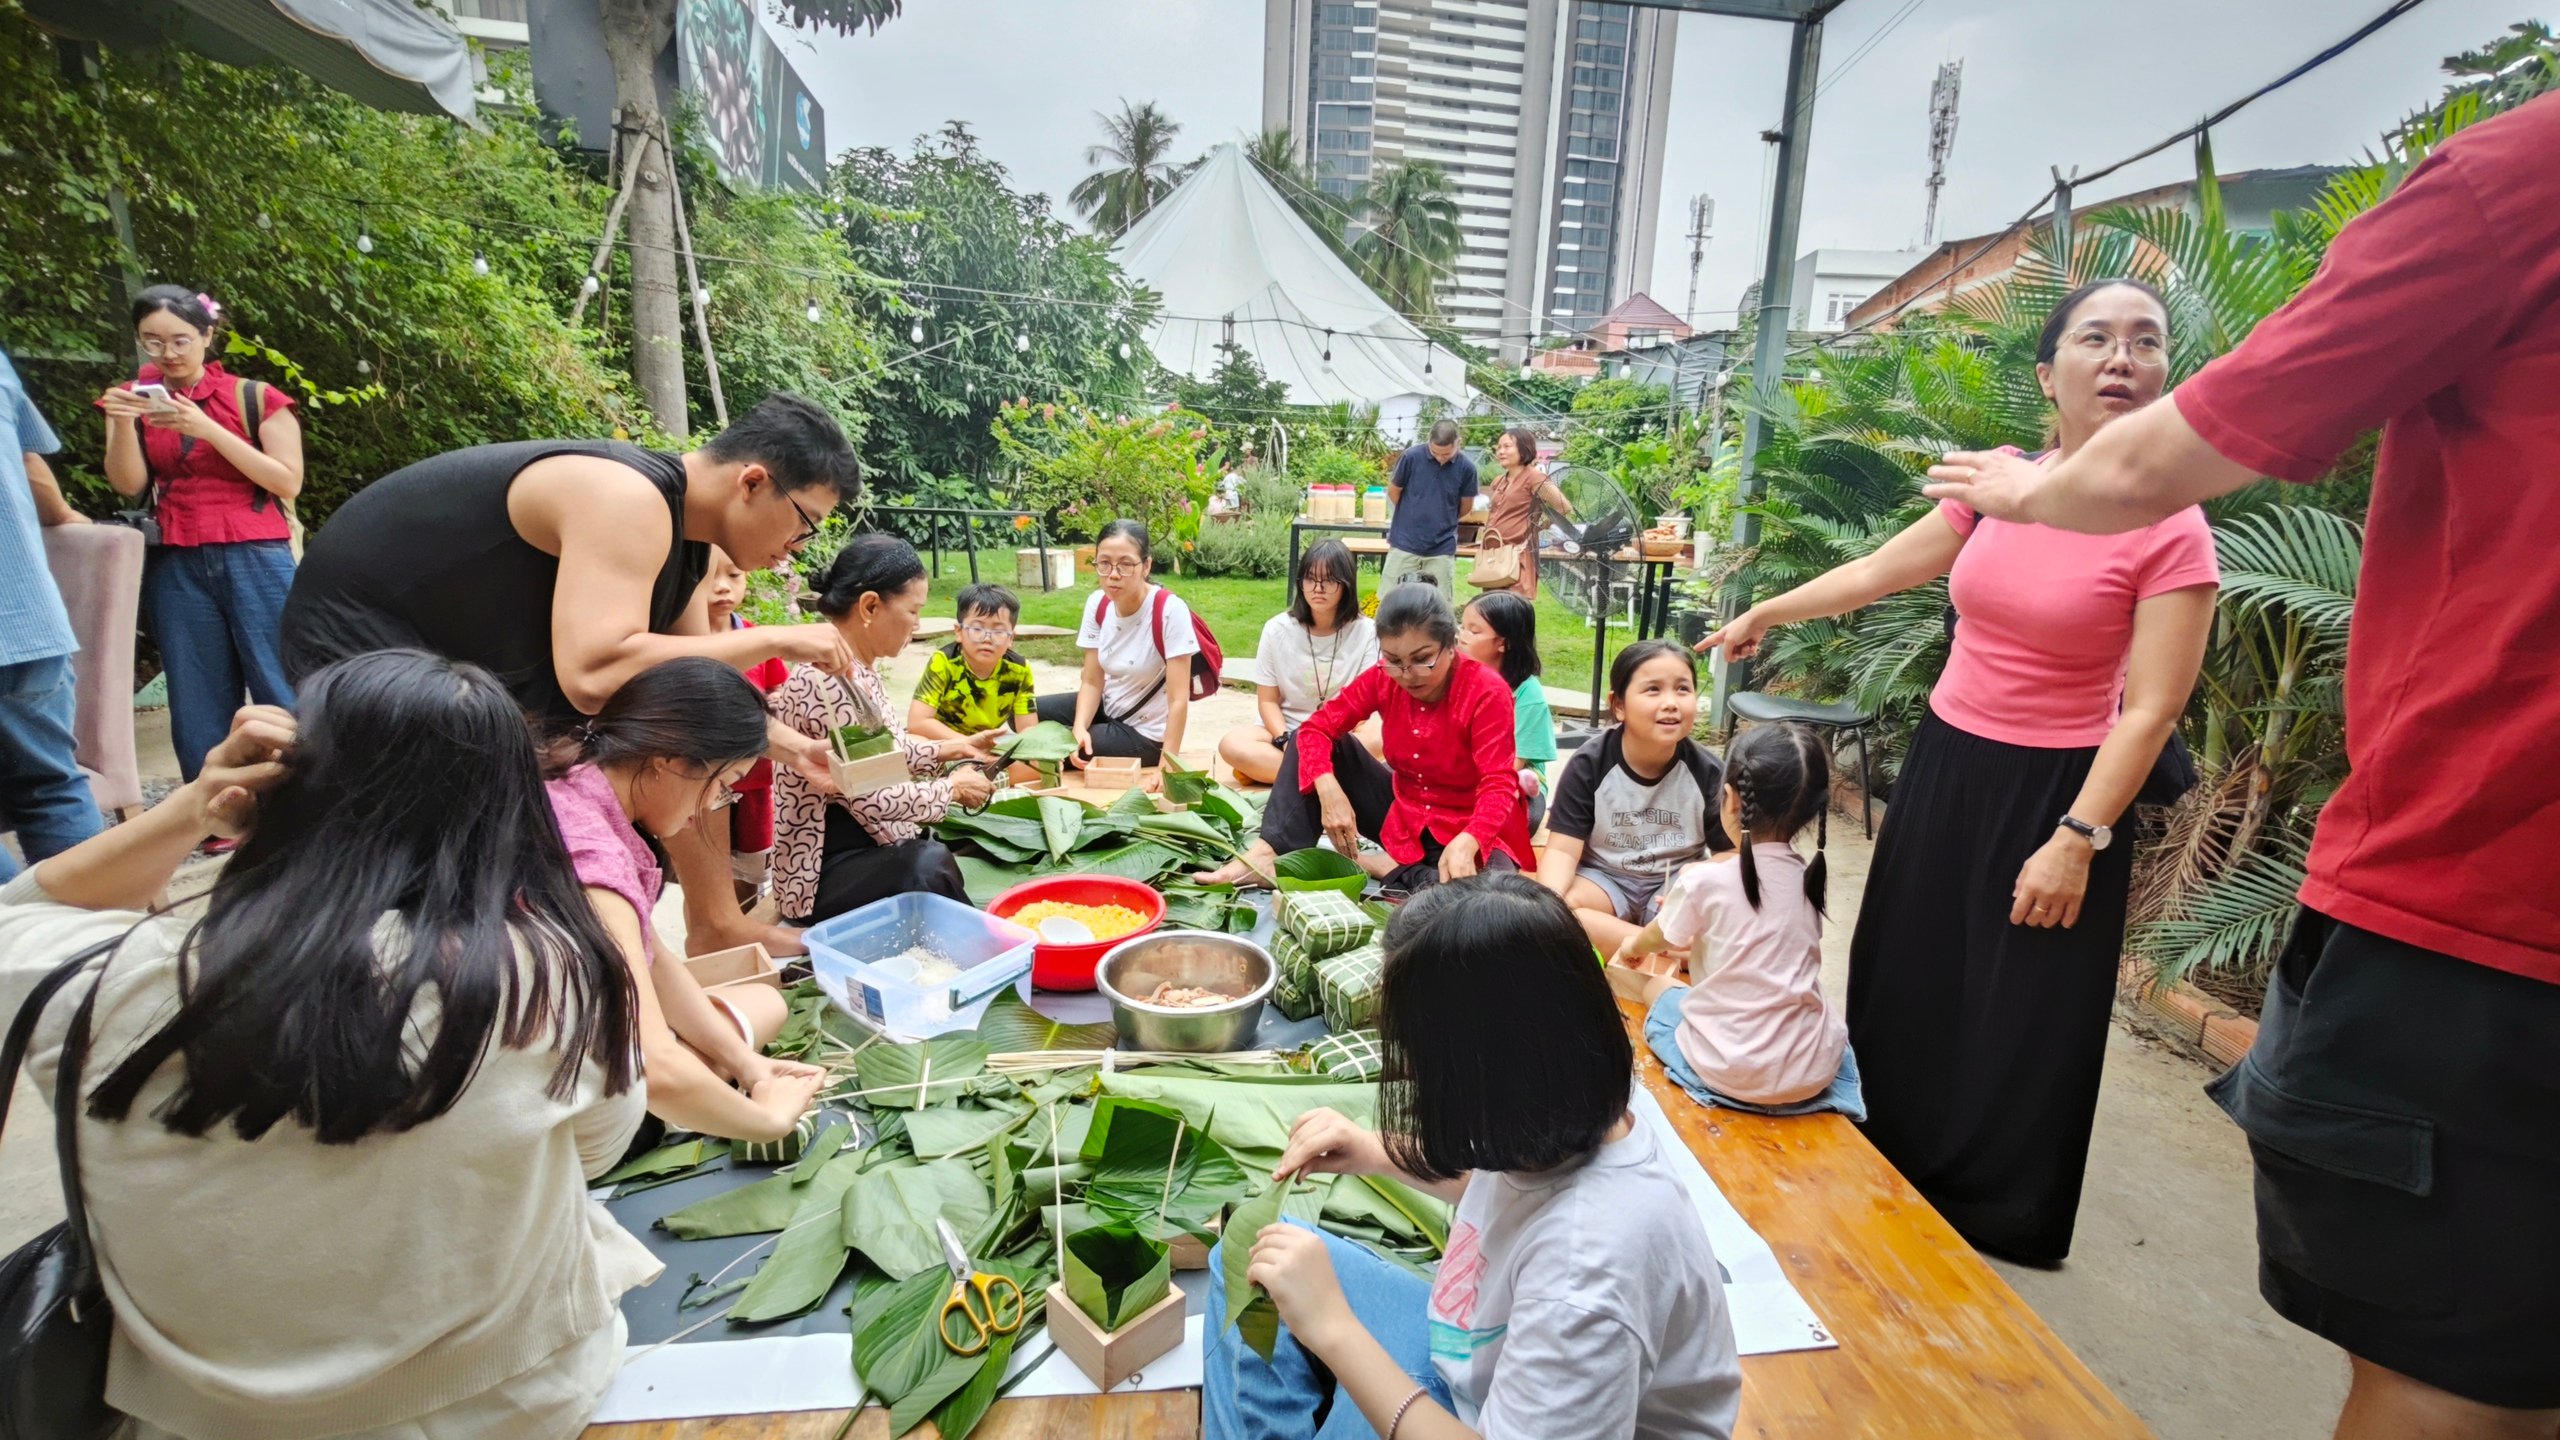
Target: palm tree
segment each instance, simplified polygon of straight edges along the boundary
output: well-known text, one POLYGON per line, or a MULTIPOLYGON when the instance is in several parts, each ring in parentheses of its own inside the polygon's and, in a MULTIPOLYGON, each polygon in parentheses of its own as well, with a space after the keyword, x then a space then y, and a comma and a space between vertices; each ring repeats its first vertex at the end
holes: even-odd
POLYGON ((1438 317, 1436 289, 1460 251, 1462 241, 1454 189, 1448 174, 1430 160, 1415 160, 1379 170, 1352 198, 1350 213, 1370 227, 1351 241, 1351 256, 1364 278, 1393 309, 1420 324, 1438 317))
POLYGON ((1297 142, 1290 128, 1277 126, 1245 140, 1245 157, 1269 180, 1299 218, 1345 260, 1351 259, 1348 236, 1350 212, 1347 200, 1323 194, 1311 168, 1300 155, 1297 142))
POLYGON ((1151 102, 1133 105, 1124 99, 1118 115, 1095 114, 1106 135, 1106 142, 1085 149, 1086 164, 1103 166, 1073 187, 1068 198, 1098 231, 1113 237, 1124 232, 1176 186, 1181 174, 1167 157, 1180 127, 1151 102))

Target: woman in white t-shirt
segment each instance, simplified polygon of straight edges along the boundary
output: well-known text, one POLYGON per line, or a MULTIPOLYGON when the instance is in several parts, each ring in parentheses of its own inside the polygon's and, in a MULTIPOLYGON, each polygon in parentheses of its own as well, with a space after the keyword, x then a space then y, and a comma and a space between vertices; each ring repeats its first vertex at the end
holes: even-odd
POLYGON ((1727 1440, 1736 1422, 1741 1372, 1720 1270, 1695 1207, 1652 1130, 1639 1126, 1627 1107, 1633 1054, 1609 987, 1572 912, 1551 892, 1519 874, 1482 874, 1423 891, 1390 923, 1378 1021, 1385 1052, 1379 1134, 1325 1108, 1299 1119, 1275 1173, 1392 1177, 1454 1204, 1447 1250, 1430 1283, 1356 1245, 1289 1221, 1221 1242, 1253 1245, 1249 1277, 1272 1298, 1284 1327, 1268 1362, 1232 1334, 1220 1289, 1210 1290, 1203 1398, 1204 1431, 1216 1436, 1310 1436, 1331 1375, 1334 1407, 1355 1406, 1374 1434, 1408 1440, 1575 1435, 1727 1440), (1502 956, 1501 984, 1484 984, 1486 955, 1502 956))
POLYGON ((1084 609, 1077 642, 1085 652, 1080 683, 1075 693, 1043 696, 1036 702, 1039 719, 1071 725, 1077 744, 1071 762, 1080 768, 1095 756, 1135 757, 1144 765, 1156 766, 1167 751, 1178 755, 1187 722, 1192 659, 1200 650, 1190 610, 1180 598, 1152 583, 1150 538, 1144 523, 1124 517, 1104 525, 1096 542, 1097 593, 1084 609))
POLYGON ((1258 723, 1231 728, 1220 740, 1219 753, 1241 778, 1268 785, 1279 772, 1285 749, 1296 730, 1318 707, 1335 697, 1351 679, 1377 662, 1375 624, 1361 612, 1356 561, 1342 541, 1327 538, 1301 555, 1287 608, 1265 623, 1255 658, 1262 679, 1257 687, 1258 723))

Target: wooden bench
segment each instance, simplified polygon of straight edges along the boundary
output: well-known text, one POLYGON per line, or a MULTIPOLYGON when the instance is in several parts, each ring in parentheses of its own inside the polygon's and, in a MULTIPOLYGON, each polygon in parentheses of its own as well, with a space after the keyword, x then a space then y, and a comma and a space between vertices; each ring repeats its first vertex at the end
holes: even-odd
MULTIPOLYGON (((2151 1433, 1843 1118, 1833 1115, 1780 1119, 1701 1108, 1668 1079, 1641 1040, 1641 1009, 1622 1000, 1642 1082, 1657 1095, 1681 1136, 1736 1208, 1768 1243, 1800 1292, 1839 1342, 1839 1349, 1747 1357, 1739 1432, 1759 1440, 1841 1440, 1936 1436, 2143 1437, 2151 1433)), ((1191 1440, 1202 1432, 1197 1391, 1001 1401, 973 1434, 983 1440, 1191 1440)), ((844 1411, 590 1427, 586 1440, 880 1440, 888 1440, 885 1409, 864 1411, 846 1432, 844 1411)))

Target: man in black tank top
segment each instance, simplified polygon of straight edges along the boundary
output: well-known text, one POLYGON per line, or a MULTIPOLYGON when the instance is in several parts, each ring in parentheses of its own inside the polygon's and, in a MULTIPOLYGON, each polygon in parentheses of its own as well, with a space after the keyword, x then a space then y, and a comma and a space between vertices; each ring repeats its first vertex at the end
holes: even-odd
MULTIPOLYGON (((389 648, 419 648, 485 666, 508 686, 539 728, 566 728, 597 709, 632 675, 666 660, 700 654, 743 668, 771 657, 840 670, 852 659, 835 627, 821 622, 712 633, 696 593, 713 544, 749 570, 775 566, 803 546, 826 515, 858 494, 860 467, 837 421, 807 399, 777 392, 699 449, 675 455, 616 441, 528 441, 473 447, 408 465, 359 491, 312 534, 281 617, 285 670, 294 681, 349 655, 389 648)), ((745 933, 731 914, 710 916, 687 941, 695 952, 752 939, 799 949, 788 933, 745 933)), ((777 725, 774 758, 807 772, 825 773, 825 743, 777 725)), ((689 898, 700 884, 730 897, 725 854, 714 885, 693 847, 671 846, 669 852, 689 898)))

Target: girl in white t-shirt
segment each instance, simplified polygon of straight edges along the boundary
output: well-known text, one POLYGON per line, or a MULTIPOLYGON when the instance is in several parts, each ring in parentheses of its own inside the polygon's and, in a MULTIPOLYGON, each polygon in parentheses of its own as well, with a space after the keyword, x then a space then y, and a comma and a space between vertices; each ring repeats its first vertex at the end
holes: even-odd
POLYGON ((1688 866, 1674 879, 1653 921, 1621 945, 1611 963, 1626 966, 1662 949, 1687 951, 1688 985, 1676 969, 1648 985, 1647 1041, 1672 1077, 1704 1104, 1781 1114, 1834 1110, 1863 1121, 1864 1106, 1844 1021, 1819 989, 1829 790, 1829 758, 1810 730, 1794 724, 1773 724, 1747 730, 1727 747, 1721 823, 1742 841, 1736 851, 1688 866), (1792 843, 1809 824, 1817 829, 1817 849, 1809 862, 1792 843))
POLYGON ((1339 539, 1325 539, 1300 556, 1288 607, 1265 623, 1255 658, 1262 679, 1257 687, 1258 723, 1232 728, 1219 740, 1219 753, 1241 778, 1268 785, 1279 774, 1284 748, 1300 724, 1378 659, 1374 623, 1361 612, 1356 560, 1339 539))
POLYGON ((1080 768, 1094 756, 1136 757, 1145 766, 1157 766, 1166 752, 1179 753, 1188 717, 1191 665, 1200 648, 1190 610, 1180 598, 1152 583, 1150 538, 1144 523, 1126 518, 1111 521, 1100 530, 1095 548, 1097 594, 1084 608, 1077 641, 1085 654, 1078 690, 1038 698, 1038 718, 1071 726, 1077 743, 1071 762, 1080 768))
POLYGON ((1653 1133, 1628 1111, 1632 1047, 1581 928, 1561 899, 1523 875, 1490 872, 1431 888, 1405 904, 1389 927, 1378 1023, 1386 1057, 1376 1133, 1327 1108, 1298 1119, 1276 1174, 1391 1177, 1454 1205, 1445 1258, 1429 1283, 1356 1244, 1289 1222, 1221 1242, 1251 1244, 1250 1279, 1272 1298, 1284 1327, 1268 1362, 1235 1335, 1216 1286, 1208 1303, 1203 1429, 1219 1437, 1312 1437, 1319 1407, 1355 1408, 1374 1434, 1396 1440, 1455 1440, 1459 1437, 1645 1436, 1649 1440, 1727 1440, 1735 1424, 1741 1372, 1719 1268, 1696 1210, 1653 1133))

